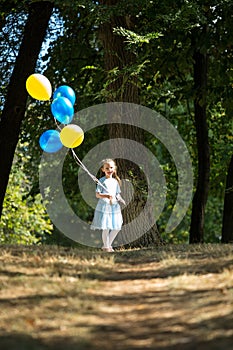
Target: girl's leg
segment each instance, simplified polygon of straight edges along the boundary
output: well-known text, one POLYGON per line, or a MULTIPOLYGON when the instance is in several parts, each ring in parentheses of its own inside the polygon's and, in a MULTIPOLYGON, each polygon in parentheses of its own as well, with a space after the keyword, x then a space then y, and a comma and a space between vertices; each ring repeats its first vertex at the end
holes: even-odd
POLYGON ((113 242, 120 230, 111 230, 110 234, 109 235, 109 246, 110 248, 113 242))
POLYGON ((107 229, 105 230, 104 231, 103 229, 102 234, 103 248, 109 248, 110 244, 109 246, 109 230, 107 229))

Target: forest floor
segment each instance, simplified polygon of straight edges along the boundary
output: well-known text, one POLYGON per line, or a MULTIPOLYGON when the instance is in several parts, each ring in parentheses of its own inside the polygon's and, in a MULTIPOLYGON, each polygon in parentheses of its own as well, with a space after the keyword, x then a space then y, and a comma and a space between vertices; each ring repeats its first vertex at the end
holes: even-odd
POLYGON ((189 350, 205 350, 232 350, 233 335, 233 245, 212 245, 170 245, 148 249, 123 250, 112 253, 105 253, 95 249, 64 248, 45 246, 0 246, 0 350, 106 350, 170 349, 189 350))

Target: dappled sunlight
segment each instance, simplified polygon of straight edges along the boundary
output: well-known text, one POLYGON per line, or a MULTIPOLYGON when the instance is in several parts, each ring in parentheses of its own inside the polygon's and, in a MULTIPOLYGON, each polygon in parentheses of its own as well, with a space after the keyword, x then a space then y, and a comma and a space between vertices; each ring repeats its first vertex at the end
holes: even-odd
POLYGON ((193 349, 194 344, 197 349, 230 349, 233 336, 232 326, 233 316, 233 289, 232 254, 229 248, 222 247, 218 252, 205 247, 193 248, 187 246, 186 253, 181 245, 172 250, 167 246, 158 249, 122 251, 112 254, 105 254, 97 250, 87 251, 76 249, 33 247, 23 248, 21 252, 19 246, 0 250, 0 276, 1 280, 0 299, 1 308, 0 325, 0 339, 3 349, 18 349, 19 338, 25 349, 59 349, 65 346, 70 349, 109 349, 109 341, 115 349, 176 349, 193 349))

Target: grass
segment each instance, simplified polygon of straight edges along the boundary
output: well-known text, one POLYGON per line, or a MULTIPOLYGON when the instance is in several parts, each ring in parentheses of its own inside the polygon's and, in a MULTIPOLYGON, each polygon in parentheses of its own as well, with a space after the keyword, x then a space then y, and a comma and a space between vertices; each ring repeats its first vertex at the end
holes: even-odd
POLYGON ((58 350, 62 349, 75 350, 95 349, 100 350, 119 349, 123 350, 150 349, 176 349, 187 350, 218 349, 231 350, 233 341, 233 272, 232 268, 233 256, 232 245, 184 245, 156 247, 152 249, 130 250, 113 253, 104 253, 98 250, 73 249, 44 246, 0 246, 0 350, 58 350))

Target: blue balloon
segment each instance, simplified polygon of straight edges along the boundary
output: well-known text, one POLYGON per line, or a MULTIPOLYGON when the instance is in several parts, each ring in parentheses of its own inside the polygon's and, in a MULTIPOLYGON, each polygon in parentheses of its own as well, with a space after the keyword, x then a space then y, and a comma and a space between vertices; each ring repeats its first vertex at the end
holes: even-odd
POLYGON ((53 95, 53 99, 60 97, 65 97, 69 99, 71 101, 72 105, 74 105, 76 98, 74 90, 70 87, 66 85, 62 85, 55 90, 53 95))
POLYGON ((59 97, 54 99, 51 105, 51 110, 53 115, 59 122, 64 124, 68 124, 72 121, 74 114, 74 108, 70 100, 65 97, 59 97))
POLYGON ((60 139, 60 133, 56 130, 47 130, 40 136, 39 143, 42 150, 48 153, 53 153, 59 151, 63 146, 60 139))

